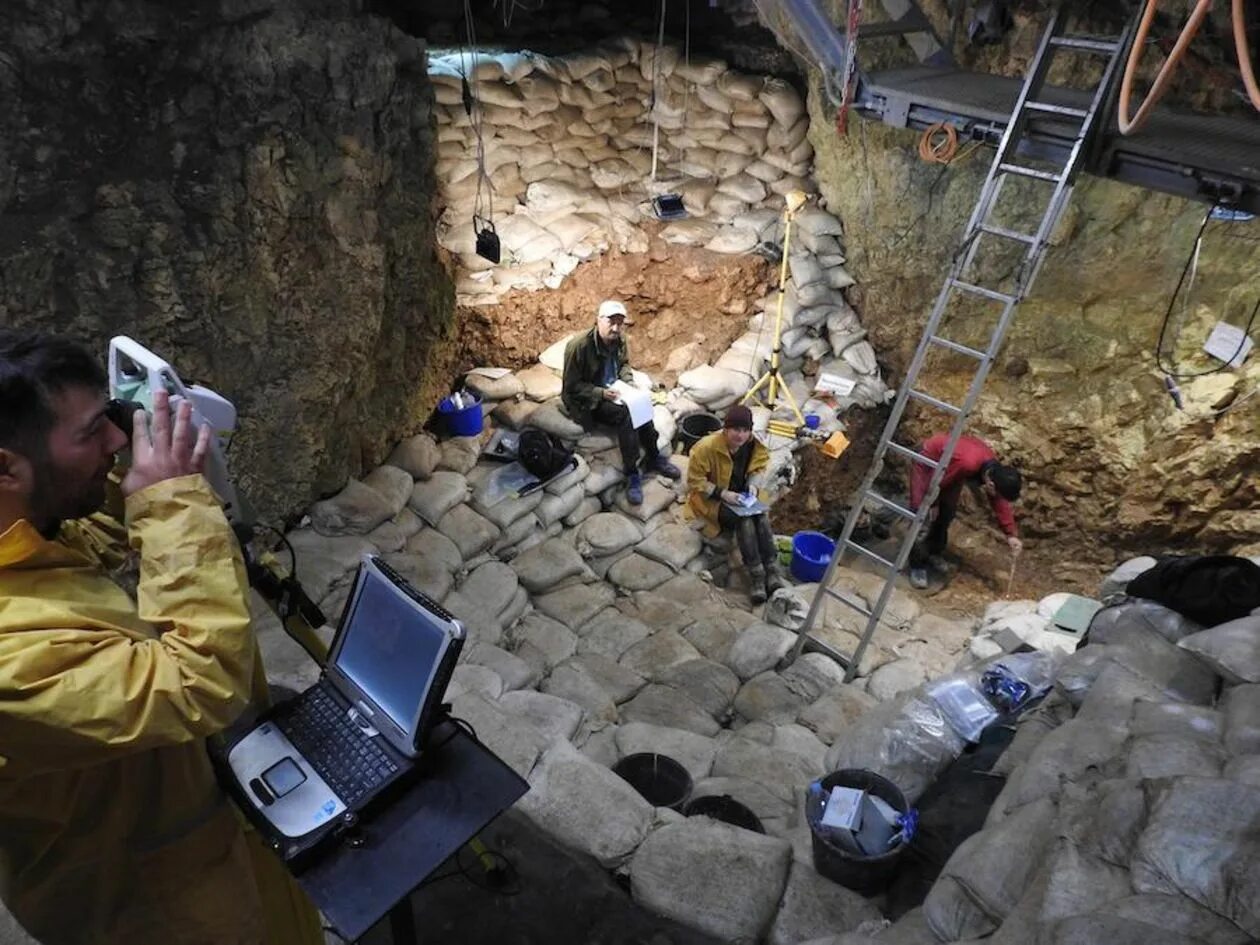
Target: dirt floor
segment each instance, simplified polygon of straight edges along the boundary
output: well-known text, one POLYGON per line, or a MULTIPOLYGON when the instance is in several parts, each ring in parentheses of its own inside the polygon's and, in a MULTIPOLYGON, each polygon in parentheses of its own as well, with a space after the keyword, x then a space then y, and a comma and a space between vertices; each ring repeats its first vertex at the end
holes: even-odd
POLYGON ((511 292, 500 304, 460 309, 460 370, 482 365, 520 368, 532 363, 545 348, 568 333, 591 326, 600 301, 611 298, 623 301, 629 310, 629 335, 634 366, 669 387, 683 370, 711 362, 747 329, 747 319, 755 313, 754 302, 769 291, 773 266, 758 257, 724 255, 701 249, 669 245, 654 236, 648 254, 608 253, 579 267, 557 291, 511 292))

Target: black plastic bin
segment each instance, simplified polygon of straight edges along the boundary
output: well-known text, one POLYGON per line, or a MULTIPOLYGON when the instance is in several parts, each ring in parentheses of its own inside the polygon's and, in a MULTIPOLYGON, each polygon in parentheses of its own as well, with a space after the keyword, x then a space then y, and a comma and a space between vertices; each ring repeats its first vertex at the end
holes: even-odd
MULTIPOLYGON (((860 856, 832 843, 819 833, 820 812, 815 812, 811 806, 806 815, 811 831, 814 865, 818 873, 848 888, 868 896, 877 894, 886 888, 895 876, 901 856, 908 844, 902 843, 886 853, 874 856, 860 856)), ((832 788, 837 786, 865 790, 886 802, 902 814, 909 809, 908 803, 896 784, 873 772, 862 769, 841 769, 821 779, 824 796, 829 795, 832 788)))
POLYGON ((746 806, 727 795, 707 795, 694 798, 688 803, 683 811, 685 816, 708 816, 720 821, 758 833, 764 833, 764 829, 758 817, 746 806))
POLYGON ((722 429, 723 424, 721 419, 713 413, 702 412, 689 414, 681 418, 678 424, 678 439, 680 443, 680 452, 685 455, 689 454, 691 448, 701 439, 709 434, 722 429))
POLYGON ((613 766, 612 771, 632 786, 651 804, 658 807, 666 807, 681 811, 689 797, 692 787, 692 780, 686 769, 677 761, 667 756, 654 753, 636 753, 624 757, 613 766))

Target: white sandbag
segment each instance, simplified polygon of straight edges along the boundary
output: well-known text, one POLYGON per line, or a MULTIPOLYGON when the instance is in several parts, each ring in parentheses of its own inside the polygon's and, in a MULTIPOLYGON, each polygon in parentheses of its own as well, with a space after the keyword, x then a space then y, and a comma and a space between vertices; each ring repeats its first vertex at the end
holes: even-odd
POLYGON ((1122 643, 1141 638, 1148 634, 1155 634, 1171 643, 1176 643, 1186 637, 1201 631, 1201 626, 1178 613, 1153 601, 1145 600, 1131 600, 1106 607, 1096 613, 1089 628, 1090 642, 1105 643, 1122 643))
POLYGON ((736 255, 749 253, 755 248, 759 241, 755 232, 738 227, 730 226, 719 231, 704 247, 708 250, 728 255, 736 255))
POLYGON ((1182 649, 1192 653, 1230 683, 1260 683, 1260 615, 1240 618, 1183 638, 1176 645, 1182 649))
POLYGON ((497 401, 517 397, 523 393, 523 386, 517 377, 511 373, 501 374, 497 368, 488 368, 489 373, 482 373, 475 369, 465 375, 465 385, 484 401, 497 401))
POLYGON ((711 85, 698 85, 693 91, 703 104, 714 111, 727 115, 731 114, 734 110, 734 101, 721 91, 716 84, 711 85))
POLYGON ((558 92, 558 84, 548 77, 536 74, 521 78, 516 83, 516 88, 520 91, 522 98, 522 106, 527 113, 534 114, 550 111, 558 107, 559 103, 558 92))
POLYGON ((793 282, 797 288, 798 296, 802 297, 802 304, 819 304, 816 302, 805 302, 802 290, 825 280, 824 274, 816 259, 812 255, 795 253, 789 257, 789 266, 793 282))
POLYGON ((564 412, 559 400, 542 404, 531 417, 531 426, 535 427, 567 441, 575 441, 581 437, 584 431, 581 425, 572 419, 564 412))
POLYGON ((804 114, 804 103, 794 87, 783 79, 772 77, 765 79, 758 97, 777 122, 786 129, 792 127, 804 114))
POLYGON ((759 180, 745 173, 741 173, 723 180, 718 184, 718 193, 727 194, 747 203, 755 204, 763 200, 766 194, 765 185, 759 180))
POLYGON ((732 219, 748 211, 749 207, 747 203, 730 194, 718 191, 711 199, 709 204, 710 216, 716 219, 725 220, 732 219))
POLYGON ((595 185, 601 189, 619 189, 634 183, 640 179, 639 172, 626 161, 618 158, 602 161, 591 167, 591 175, 595 185))
POLYGON ((699 180, 689 180, 678 188, 685 207, 693 215, 706 213, 709 203, 716 190, 716 182, 699 180))
POLYGON ((729 70, 717 79, 716 86, 719 91, 733 101, 744 102, 754 101, 763 90, 765 81, 762 77, 740 74, 729 70))
POLYGON ((525 396, 533 401, 542 402, 560 396, 562 385, 562 377, 546 366, 541 364, 535 364, 528 368, 517 372, 517 377, 521 383, 525 396))
POLYGON ((677 47, 668 45, 658 46, 654 43, 643 42, 638 60, 638 70, 643 82, 649 83, 666 79, 673 74, 680 60, 680 51, 677 47))
MULTIPOLYGON (((364 535, 392 517, 398 510, 391 510, 391 500, 363 482, 352 478, 338 494, 313 504, 309 511, 312 526, 317 533, 326 536, 341 536, 364 535)), ((404 475, 397 467, 388 467, 404 475)))
POLYGON ((1224 743, 1227 750, 1233 755, 1260 755, 1260 684, 1233 686, 1226 694, 1223 700, 1225 719, 1224 743))
POLYGON ((564 351, 569 341, 576 332, 561 338, 546 348, 539 356, 539 362, 556 372, 563 372, 564 351))
POLYGON ((526 264, 549 260, 550 257, 565 248, 557 238, 522 214, 516 214, 498 220, 497 227, 502 245, 506 251, 510 253, 517 262, 526 264))
POLYGON ((531 210, 545 212, 570 211, 581 206, 587 198, 586 192, 568 182, 557 180, 546 180, 531 183, 527 186, 525 204, 531 210))
POLYGON ((576 483, 563 493, 557 494, 547 494, 534 513, 544 528, 555 522, 559 522, 565 517, 574 511, 585 496, 585 492, 580 483, 576 483))
POLYGON ((829 266, 826 270, 826 278, 829 286, 833 289, 843 289, 855 284, 856 280, 852 276, 842 265, 829 266))
POLYGON ((673 75, 686 81, 702 87, 712 86, 726 70, 726 63, 720 60, 696 56, 691 56, 689 61, 681 61, 676 64, 673 75))

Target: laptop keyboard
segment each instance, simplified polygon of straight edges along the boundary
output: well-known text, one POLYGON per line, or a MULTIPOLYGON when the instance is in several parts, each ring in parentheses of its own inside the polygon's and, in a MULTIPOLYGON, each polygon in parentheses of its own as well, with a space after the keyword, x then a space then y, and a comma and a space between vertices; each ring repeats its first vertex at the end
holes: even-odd
POLYGON ((383 785, 398 771, 398 765, 348 717, 347 713, 322 686, 316 686, 305 693, 292 712, 278 720, 282 730, 296 748, 350 809, 383 785))

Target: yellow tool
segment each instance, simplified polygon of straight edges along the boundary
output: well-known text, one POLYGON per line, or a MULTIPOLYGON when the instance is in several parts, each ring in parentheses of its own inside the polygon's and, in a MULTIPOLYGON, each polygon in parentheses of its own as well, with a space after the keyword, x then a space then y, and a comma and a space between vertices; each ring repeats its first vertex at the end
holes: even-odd
POLYGON ((849 446, 850 442, 846 436, 841 432, 837 431, 830 436, 820 448, 823 453, 832 458, 838 458, 849 446))
POLYGON ((787 421, 777 420, 771 420, 767 425, 767 432, 772 435, 793 438, 798 437, 800 428, 797 425, 787 421))

